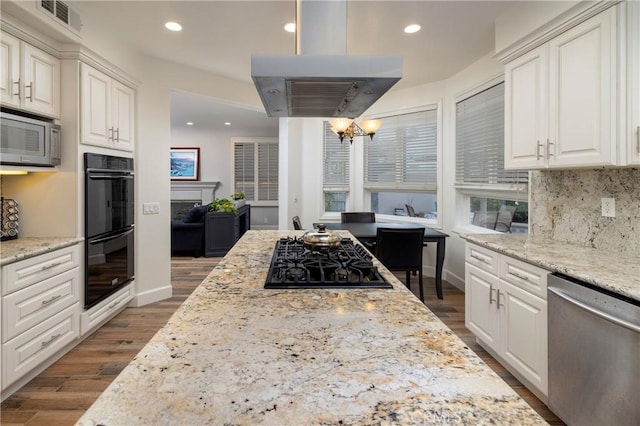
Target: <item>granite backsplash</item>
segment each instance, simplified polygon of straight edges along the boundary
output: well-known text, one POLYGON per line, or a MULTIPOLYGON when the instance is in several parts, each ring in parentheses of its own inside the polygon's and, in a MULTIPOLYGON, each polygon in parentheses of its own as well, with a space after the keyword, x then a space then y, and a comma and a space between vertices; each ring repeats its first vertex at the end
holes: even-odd
POLYGON ((530 234, 534 237, 540 237, 573 244, 628 254, 640 254, 640 168, 635 168, 618 169, 537 171, 532 172, 530 184, 531 195, 530 202, 530 234), (601 217, 601 198, 615 198, 615 217, 601 217))

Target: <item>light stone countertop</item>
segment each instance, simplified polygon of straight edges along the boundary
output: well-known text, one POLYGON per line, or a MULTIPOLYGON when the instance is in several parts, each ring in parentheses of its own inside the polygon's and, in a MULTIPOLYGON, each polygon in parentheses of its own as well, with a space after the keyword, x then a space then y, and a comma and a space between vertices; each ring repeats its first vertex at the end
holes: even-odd
POLYGON ((635 300, 640 301, 640 254, 623 254, 612 251, 602 250, 546 239, 532 237, 526 234, 465 234, 460 236, 468 241, 552 271, 561 273, 635 300))
POLYGON ((456 336, 400 282, 382 267, 382 274, 393 283, 394 289, 332 289, 276 290, 263 288, 276 239, 285 236, 301 235, 302 231, 249 231, 242 238, 81 418, 79 425, 186 425, 205 424, 228 425, 395 424, 546 424, 544 420, 456 336))
POLYGON ((73 237, 22 237, 12 240, 2 241, 0 244, 0 266, 2 266, 59 249, 76 244, 84 240, 83 238, 73 237))

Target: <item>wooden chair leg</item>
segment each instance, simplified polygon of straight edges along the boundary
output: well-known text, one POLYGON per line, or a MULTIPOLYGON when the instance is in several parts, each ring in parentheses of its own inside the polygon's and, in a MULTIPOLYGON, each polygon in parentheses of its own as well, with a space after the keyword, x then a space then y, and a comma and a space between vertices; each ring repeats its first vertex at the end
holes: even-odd
POLYGON ((423 275, 421 269, 418 273, 419 281, 419 291, 420 299, 423 303, 425 302, 424 298, 423 279, 423 275))
POLYGON ((406 274, 406 284, 407 288, 411 289, 410 276, 410 271, 407 271, 406 274))

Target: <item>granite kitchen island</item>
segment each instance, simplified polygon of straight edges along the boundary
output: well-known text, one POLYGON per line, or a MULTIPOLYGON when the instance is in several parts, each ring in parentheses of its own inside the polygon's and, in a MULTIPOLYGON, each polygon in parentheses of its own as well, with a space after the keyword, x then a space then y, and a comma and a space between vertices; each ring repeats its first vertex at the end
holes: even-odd
POLYGON ((382 273, 393 285, 394 289, 326 289, 276 290, 263 288, 275 242, 279 237, 299 235, 302 231, 249 231, 244 236, 91 407, 79 421, 81 425, 124 425, 267 424, 271 425, 336 424, 545 424, 544 420, 390 273, 383 268, 382 273))

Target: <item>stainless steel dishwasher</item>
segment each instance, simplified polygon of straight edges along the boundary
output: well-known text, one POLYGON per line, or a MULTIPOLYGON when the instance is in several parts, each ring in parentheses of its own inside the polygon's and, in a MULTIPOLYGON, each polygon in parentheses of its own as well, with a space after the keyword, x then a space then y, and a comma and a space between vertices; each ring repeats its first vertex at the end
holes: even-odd
POLYGON ((551 274, 548 278, 548 353, 549 383, 548 406, 557 416, 569 425, 640 425, 640 305, 638 301, 619 296, 561 274, 551 274))

